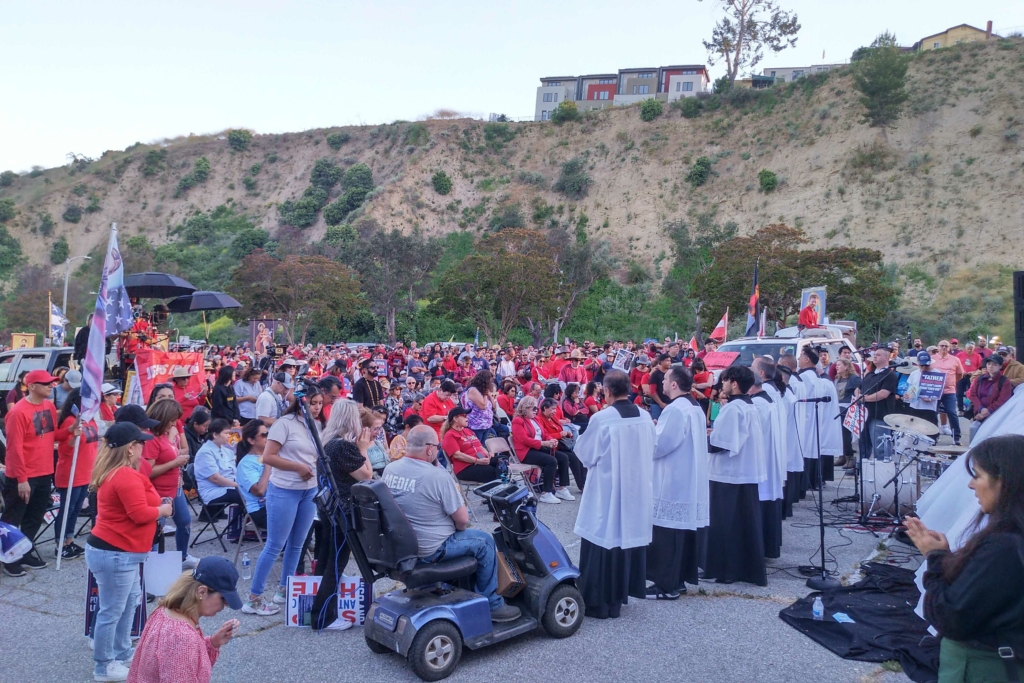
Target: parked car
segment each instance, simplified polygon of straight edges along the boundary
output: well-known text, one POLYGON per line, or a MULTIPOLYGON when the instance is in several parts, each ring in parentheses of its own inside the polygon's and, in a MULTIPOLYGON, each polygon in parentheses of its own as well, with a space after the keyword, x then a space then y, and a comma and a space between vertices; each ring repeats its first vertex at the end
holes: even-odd
POLYGON ((37 369, 44 369, 52 374, 55 368, 64 367, 70 367, 71 358, 74 351, 73 347, 43 347, 39 348, 30 348, 16 349, 0 353, 0 391, 4 395, 14 387, 18 377, 21 373, 37 369))
MULTIPOLYGON (((729 364, 736 365, 750 366, 757 356, 769 356, 776 361, 783 355, 790 354, 799 357, 805 347, 823 348, 829 352, 830 361, 834 362, 839 356, 839 350, 844 347, 849 348, 853 356, 854 361, 863 367, 860 355, 852 342, 840 332, 823 329, 803 330, 794 336, 756 337, 747 337, 726 342, 718 347, 718 352, 731 352, 739 354, 729 364)), ((716 378, 724 366, 710 367, 716 378)))

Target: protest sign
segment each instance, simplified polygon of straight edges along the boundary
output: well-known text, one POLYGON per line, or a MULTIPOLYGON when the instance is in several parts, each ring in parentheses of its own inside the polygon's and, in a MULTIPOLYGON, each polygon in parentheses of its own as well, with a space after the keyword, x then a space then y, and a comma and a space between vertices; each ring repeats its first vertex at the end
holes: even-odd
MULTIPOLYGON (((323 577, 317 576, 289 576, 286 609, 286 627, 310 627, 313 621, 312 606, 323 577)), ((337 611, 340 618, 358 625, 363 624, 371 599, 365 581, 360 577, 340 575, 337 595, 338 603, 337 611)))
POLYGON ((708 370, 719 369, 723 369, 731 365, 735 359, 739 356, 739 352, 720 351, 708 352, 703 358, 703 362, 708 370))
POLYGON ((145 348, 137 352, 135 360, 135 369, 138 375, 143 403, 147 402, 155 384, 170 382, 175 370, 182 367, 191 374, 185 392, 187 398, 196 398, 205 385, 205 373, 202 353, 178 352, 167 352, 145 348))
POLYGON ((920 379, 917 399, 930 400, 937 403, 941 398, 945 381, 945 373, 941 372, 922 372, 920 379))
MULTIPOLYGON (((85 616, 85 637, 92 638, 99 607, 99 590, 98 585, 92 572, 88 570, 87 583, 87 590, 85 616)), ((139 603, 136 608, 130 635, 133 639, 141 637, 147 620, 146 586, 144 573, 144 564, 139 564, 139 576, 141 592, 139 603)))
POLYGON ((630 370, 635 354, 624 350, 621 350, 617 352, 614 362, 613 360, 613 368, 628 373, 630 370))

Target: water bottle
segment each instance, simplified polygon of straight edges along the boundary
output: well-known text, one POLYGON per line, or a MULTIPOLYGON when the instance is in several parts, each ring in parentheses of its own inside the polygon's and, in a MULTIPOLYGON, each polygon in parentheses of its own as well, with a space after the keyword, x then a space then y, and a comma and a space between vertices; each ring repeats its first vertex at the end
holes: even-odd
POLYGON ((252 580, 252 573, 251 560, 249 554, 245 551, 242 558, 242 566, 243 570, 242 574, 242 578, 246 580, 252 580))
POLYGON ((815 598, 812 609, 812 613, 814 621, 823 621, 824 617, 824 607, 820 595, 815 598))

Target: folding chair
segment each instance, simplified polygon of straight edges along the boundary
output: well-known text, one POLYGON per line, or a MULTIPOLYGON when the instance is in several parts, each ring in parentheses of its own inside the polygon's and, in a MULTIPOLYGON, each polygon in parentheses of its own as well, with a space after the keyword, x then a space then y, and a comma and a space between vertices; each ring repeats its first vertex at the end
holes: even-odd
POLYGON ((233 563, 237 564, 238 558, 242 545, 245 541, 245 537, 250 525, 255 533, 261 548, 265 545, 265 541, 261 533, 259 528, 246 510, 243 520, 238 542, 236 545, 236 550, 234 554, 233 563))
POLYGON ((486 440, 485 447, 492 456, 494 456, 506 453, 509 455, 509 473, 512 477, 518 475, 530 491, 532 495, 537 496, 536 491, 528 475, 540 469, 538 466, 521 463, 516 455, 514 450, 509 441, 502 437, 491 437, 486 440))
POLYGON ((40 539, 52 526, 56 521, 60 508, 60 499, 56 488, 51 485, 51 504, 44 513, 43 522, 32 541, 34 546, 38 544, 40 539))
MULTIPOLYGON (((207 506, 201 495, 197 495, 201 508, 197 519, 204 524, 204 525, 194 537, 189 546, 191 548, 200 543, 208 542, 214 539, 208 539, 204 541, 200 541, 200 539, 207 529, 212 529, 215 535, 216 539, 221 545, 223 552, 227 553, 227 548, 224 542, 223 537, 227 530, 227 525, 223 530, 216 525, 217 518, 221 513, 232 507, 239 507, 235 504, 221 505, 211 507, 207 506)), ((192 475, 193 465, 189 464, 186 469, 192 475)), ((230 520, 230 513, 227 518, 230 520)))
POLYGON ((469 497, 469 491, 472 484, 476 482, 464 482, 457 477, 453 468, 453 459, 445 453, 445 459, 447 463, 446 469, 456 482, 462 496, 471 520, 476 523, 476 516, 471 504, 469 497))

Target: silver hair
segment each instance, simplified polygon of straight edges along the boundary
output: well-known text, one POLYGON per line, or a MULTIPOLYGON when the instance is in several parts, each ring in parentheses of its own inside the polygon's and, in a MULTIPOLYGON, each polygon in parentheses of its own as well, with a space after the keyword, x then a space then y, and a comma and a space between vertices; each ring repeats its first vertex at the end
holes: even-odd
POLYGON ((360 405, 349 399, 341 399, 332 404, 330 417, 321 435, 321 441, 325 444, 336 437, 344 440, 353 441, 360 435, 362 428, 359 411, 360 405))

